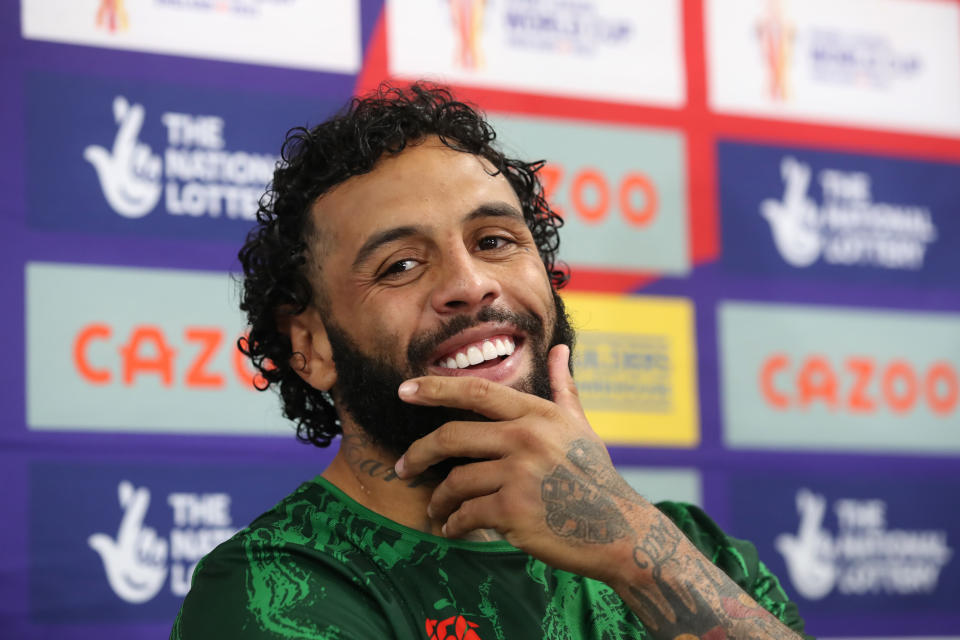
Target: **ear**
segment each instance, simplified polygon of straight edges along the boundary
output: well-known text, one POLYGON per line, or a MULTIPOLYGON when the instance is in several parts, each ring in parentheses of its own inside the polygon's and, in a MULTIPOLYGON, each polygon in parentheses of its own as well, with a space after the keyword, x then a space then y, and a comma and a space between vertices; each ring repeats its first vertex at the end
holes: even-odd
POLYGON ((310 307, 299 315, 288 315, 281 313, 277 319, 278 328, 289 336, 293 353, 290 364, 300 377, 313 387, 323 391, 329 391, 337 380, 336 372, 332 356, 332 351, 324 323, 318 310, 310 307))

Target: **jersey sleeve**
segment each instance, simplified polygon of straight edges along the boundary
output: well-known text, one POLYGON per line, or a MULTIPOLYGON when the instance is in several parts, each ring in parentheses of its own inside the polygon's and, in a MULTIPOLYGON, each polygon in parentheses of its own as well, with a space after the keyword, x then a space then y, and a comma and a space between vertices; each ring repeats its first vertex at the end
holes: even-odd
POLYGON ((308 640, 391 639, 395 636, 377 604, 353 579, 304 549, 263 546, 236 538, 223 544, 202 560, 193 574, 191 588, 182 605, 171 632, 170 640, 308 640))
POLYGON ((778 579, 759 558, 756 548, 751 542, 726 535, 714 521, 700 508, 690 504, 670 502, 662 502, 655 505, 675 523, 700 551, 725 573, 761 606, 775 616, 786 626, 809 640, 815 640, 804 632, 805 624, 799 613, 797 605, 789 599, 778 579))

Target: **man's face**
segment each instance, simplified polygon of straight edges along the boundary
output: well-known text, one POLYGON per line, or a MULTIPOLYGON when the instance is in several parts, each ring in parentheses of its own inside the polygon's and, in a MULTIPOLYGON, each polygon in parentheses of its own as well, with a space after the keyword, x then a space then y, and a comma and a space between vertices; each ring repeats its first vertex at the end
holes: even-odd
POLYGON ((354 421, 385 448, 399 456, 411 442, 451 419, 477 419, 474 415, 441 408, 414 407, 398 400, 395 388, 405 379, 421 375, 477 376, 550 398, 545 356, 552 344, 572 341, 572 334, 557 301, 512 187, 502 175, 490 176, 490 165, 477 156, 452 150, 430 137, 421 144, 380 160, 373 172, 352 178, 322 196, 315 206, 314 222, 323 241, 317 255, 324 321, 338 375, 331 393, 354 421))

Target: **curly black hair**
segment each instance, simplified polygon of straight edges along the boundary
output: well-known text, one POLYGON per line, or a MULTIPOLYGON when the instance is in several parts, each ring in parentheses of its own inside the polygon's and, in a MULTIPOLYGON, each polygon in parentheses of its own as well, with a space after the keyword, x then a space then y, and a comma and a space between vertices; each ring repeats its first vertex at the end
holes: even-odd
POLYGON ((256 227, 249 233, 239 255, 244 274, 241 305, 250 326, 248 337, 239 339, 238 346, 259 372, 258 389, 278 385, 286 417, 296 422, 298 440, 325 448, 342 429, 330 394, 311 387, 296 372, 290 361, 294 356, 289 337, 277 328, 278 314, 299 315, 318 300, 308 277, 312 254, 310 245, 319 240, 309 212, 317 198, 350 177, 370 172, 381 155, 397 153, 433 134, 451 149, 483 157, 508 180, 520 200, 522 211, 553 287, 558 290, 569 279, 565 265, 556 262, 562 218, 548 207, 537 173, 544 161, 530 163, 508 158, 493 145, 496 135, 480 111, 455 99, 446 88, 418 82, 405 89, 385 84, 368 96, 353 99, 338 115, 311 129, 297 127, 288 131, 272 181, 260 201, 256 227))

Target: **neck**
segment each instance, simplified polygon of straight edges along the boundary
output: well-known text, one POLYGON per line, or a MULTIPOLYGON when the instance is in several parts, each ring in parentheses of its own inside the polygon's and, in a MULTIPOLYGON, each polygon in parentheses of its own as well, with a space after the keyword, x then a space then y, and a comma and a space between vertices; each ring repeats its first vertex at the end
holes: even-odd
MULTIPOLYGON (((393 468, 398 457, 376 446, 362 430, 343 421, 344 434, 341 438, 339 450, 330 465, 321 475, 357 502, 377 513, 404 526, 440 537, 443 521, 433 520, 427 516, 427 506, 439 480, 424 475, 405 480, 398 478, 393 468)), ((479 530, 466 535, 465 539, 485 541, 503 539, 495 531, 479 530)))

